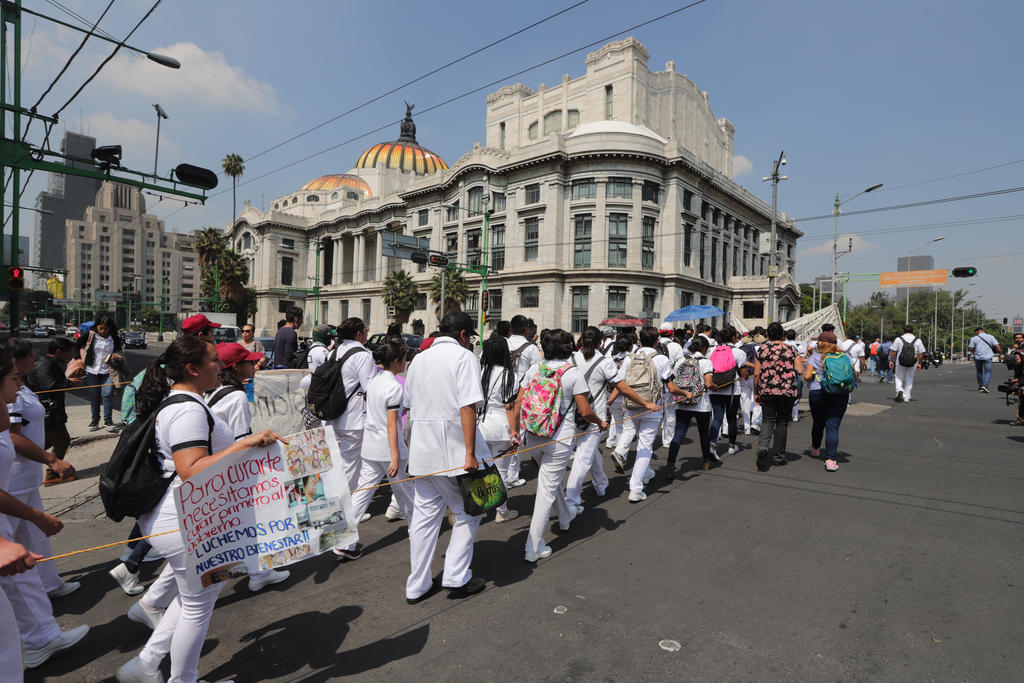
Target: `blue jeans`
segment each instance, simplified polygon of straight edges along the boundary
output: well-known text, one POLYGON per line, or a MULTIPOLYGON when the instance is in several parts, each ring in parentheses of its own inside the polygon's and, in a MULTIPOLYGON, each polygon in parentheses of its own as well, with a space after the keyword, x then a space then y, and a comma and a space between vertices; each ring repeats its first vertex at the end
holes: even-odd
POLYGON ((91 413, 91 421, 94 425, 99 423, 100 415, 100 405, 102 400, 104 423, 112 423, 112 403, 113 385, 108 374, 98 374, 86 373, 85 386, 95 387, 90 389, 91 413))
POLYGON ((730 446, 736 444, 737 434, 737 415, 739 407, 740 398, 739 394, 733 395, 713 395, 709 396, 712 407, 712 418, 710 428, 710 444, 713 449, 717 445, 723 421, 727 421, 729 442, 730 446))
POLYGON ((988 387, 991 379, 993 361, 992 359, 982 360, 975 359, 976 373, 979 388, 984 387, 988 387))
POLYGON ((828 393, 821 390, 814 390, 809 392, 809 402, 813 421, 811 431, 811 448, 816 449, 821 447, 823 434, 825 441, 825 458, 830 459, 835 459, 839 442, 839 428, 849 402, 849 394, 842 393, 838 394, 828 393))
POLYGON ((679 449, 687 433, 691 420, 696 420, 698 434, 703 460, 709 462, 713 459, 710 453, 709 426, 712 413, 677 409, 674 435, 670 443, 667 458, 667 464, 675 464, 679 449))

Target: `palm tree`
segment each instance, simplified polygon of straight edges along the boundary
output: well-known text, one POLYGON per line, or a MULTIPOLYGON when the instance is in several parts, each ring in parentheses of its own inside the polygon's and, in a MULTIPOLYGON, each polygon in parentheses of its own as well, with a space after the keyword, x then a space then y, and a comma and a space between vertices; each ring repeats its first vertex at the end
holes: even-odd
POLYGON ((411 313, 415 308, 417 293, 417 288, 411 277, 403 270, 395 270, 388 275, 383 284, 383 298, 386 305, 394 308, 396 313, 395 320, 400 324, 407 323, 411 313))
POLYGON ((197 234, 194 243, 194 248, 198 257, 198 264, 201 270, 201 295, 206 298, 212 298, 216 295, 215 290, 216 270, 223 254, 228 248, 227 239, 223 232, 215 227, 206 227, 197 234))
POLYGON ((236 188, 237 178, 243 175, 245 169, 243 158, 239 155, 231 153, 226 155, 222 162, 223 172, 232 179, 233 210, 232 215, 232 224, 237 216, 236 193, 236 188))
MULTIPOLYGON (((448 269, 445 284, 445 298, 446 302, 444 308, 445 313, 461 310, 462 304, 467 300, 469 291, 467 282, 461 271, 448 269)), ((440 304, 441 292, 441 281, 442 273, 438 272, 432 279, 430 289, 430 298, 436 303, 440 304)), ((441 309, 439 304, 436 310, 438 320, 442 319, 440 313, 441 309)))

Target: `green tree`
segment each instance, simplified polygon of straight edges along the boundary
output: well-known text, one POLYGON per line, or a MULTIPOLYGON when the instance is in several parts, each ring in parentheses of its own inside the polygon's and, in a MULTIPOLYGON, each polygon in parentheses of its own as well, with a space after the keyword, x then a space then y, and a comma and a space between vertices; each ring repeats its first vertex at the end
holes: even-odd
MULTIPOLYGON (((800 284, 801 298, 800 307, 801 305, 801 315, 806 315, 817 310, 815 293, 816 295, 816 290, 812 284, 800 284)), ((832 301, 831 295, 821 293, 821 306, 826 307, 830 305, 832 301)))
POLYGON ((213 298, 218 296, 217 288, 218 266, 219 271, 221 310, 240 314, 243 322, 248 308, 245 290, 249 275, 247 261, 235 252, 230 250, 223 250, 218 255, 214 267, 208 267, 202 271, 201 288, 204 297, 213 298))
MULTIPOLYGON (((194 244, 198 257, 198 264, 201 270, 200 278, 201 288, 201 296, 208 299, 216 298, 217 294, 216 290, 217 268, 221 262, 222 256, 228 248, 227 238, 222 231, 214 227, 206 227, 197 234, 194 244)), ((203 310, 211 311, 215 309, 214 305, 210 302, 203 310)), ((221 298, 224 298, 224 286, 222 277, 221 298)))
POLYGON ((232 224, 237 216, 237 203, 236 196, 237 178, 243 175, 245 168, 243 158, 239 155, 231 153, 226 155, 222 161, 222 168, 225 174, 232 178, 232 199, 233 201, 232 224))
POLYGON ((403 270, 395 270, 388 275, 383 284, 383 298, 386 305, 394 308, 396 312, 396 321, 400 324, 406 323, 415 307, 417 295, 417 288, 411 277, 403 270))
MULTIPOLYGON (((461 271, 447 269, 445 288, 445 298, 446 302, 444 308, 445 313, 461 310, 462 305, 468 298, 468 285, 461 271)), ((432 279, 430 287, 430 299, 438 304, 435 311, 439 321, 440 319, 441 306, 440 308, 442 271, 439 271, 432 279)))
POLYGON ((155 308, 151 306, 145 306, 140 309, 136 315, 137 319, 145 326, 157 326, 159 323, 159 311, 155 308))

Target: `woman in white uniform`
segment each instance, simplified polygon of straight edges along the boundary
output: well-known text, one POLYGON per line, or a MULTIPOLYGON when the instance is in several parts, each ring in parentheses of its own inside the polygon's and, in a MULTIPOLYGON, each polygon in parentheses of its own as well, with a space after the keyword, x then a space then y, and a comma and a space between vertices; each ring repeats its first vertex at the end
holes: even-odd
MULTIPOLYGON (((606 446, 611 449, 615 449, 621 440, 625 438, 628 452, 628 446, 636 436, 636 429, 633 421, 626 419, 626 412, 623 401, 607 401, 610 424, 606 446)), ((621 368, 626 358, 634 351, 636 346, 634 333, 620 333, 610 354, 610 358, 615 364, 617 369, 621 368)), ((612 457, 618 472, 624 472, 625 459, 619 459, 617 453, 613 450, 612 457)))
POLYGON ((158 667, 165 656, 171 656, 171 682, 195 682, 198 677, 198 662, 216 599, 225 584, 216 583, 197 591, 190 587, 186 578, 186 553, 180 533, 165 533, 179 528, 173 496, 181 482, 227 456, 250 448, 267 446, 280 437, 268 430, 236 441, 228 425, 212 415, 203 400, 203 394, 217 387, 221 364, 213 343, 193 336, 177 338, 149 367, 136 399, 140 420, 156 412, 156 446, 165 475, 172 482, 155 508, 138 519, 144 535, 160 534, 150 540, 167 561, 174 573, 178 595, 168 608, 142 651, 118 670, 115 677, 122 682, 159 682, 163 679, 158 667), (187 396, 190 400, 163 406, 164 399, 177 395, 187 396))
POLYGON ((532 379, 541 372, 561 372, 561 399, 556 409, 565 416, 552 438, 526 433, 525 447, 538 465, 538 477, 534 508, 525 551, 525 560, 532 563, 549 556, 553 550, 543 541, 552 505, 555 507, 561 531, 568 531, 571 521, 582 511, 580 507, 569 507, 561 489, 562 479, 572 452, 571 440, 575 430, 575 412, 579 411, 582 418, 603 430, 607 429, 607 422, 595 414, 587 397, 587 386, 579 369, 568 364, 574 345, 572 335, 560 329, 555 329, 542 336, 542 348, 545 360, 527 371, 517 399, 513 423, 513 433, 518 433, 523 402, 529 392, 532 379))
MULTIPOLYGON (((74 645, 86 635, 90 627, 85 625, 63 632, 54 619, 50 602, 37 569, 28 571, 0 578, 0 584, 16 618, 17 628, 11 629, 9 625, 0 626, 4 636, 0 644, 1 651, 9 640, 8 632, 20 636, 20 644, 24 649, 24 668, 34 668, 44 663, 53 655, 74 645)), ((57 533, 63 528, 60 519, 28 506, 7 492, 11 482, 16 456, 10 433, 10 419, 6 406, 15 402, 21 385, 13 354, 9 348, 0 348, 0 397, 4 405, 0 410, 0 514, 0 536, 8 540, 14 537, 11 523, 14 519, 31 521, 47 536, 57 533)), ((0 674, 21 670, 20 658, 14 667, 0 670, 0 674)), ((13 642, 19 643, 17 636, 13 642)))
MULTIPOLYGON (((520 384, 512 365, 511 356, 505 339, 493 336, 483 344, 481 359, 481 387, 485 397, 483 406, 478 413, 478 426, 487 444, 493 463, 502 477, 507 489, 517 488, 527 483, 521 478, 511 479, 510 470, 511 461, 510 450, 519 445, 519 436, 512 433, 513 411, 520 384)), ((507 522, 519 516, 518 510, 509 510, 506 502, 496 509, 495 523, 507 522)))

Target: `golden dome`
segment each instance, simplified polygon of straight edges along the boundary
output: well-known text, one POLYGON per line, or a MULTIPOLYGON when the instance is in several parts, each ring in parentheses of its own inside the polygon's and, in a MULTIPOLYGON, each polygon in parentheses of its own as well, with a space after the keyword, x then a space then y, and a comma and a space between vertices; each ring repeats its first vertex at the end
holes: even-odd
POLYGON ((412 119, 411 112, 414 106, 407 103, 406 115, 400 126, 400 137, 396 141, 376 144, 363 152, 356 163, 355 168, 374 168, 381 162, 386 168, 423 175, 431 174, 448 167, 444 160, 434 153, 418 144, 415 135, 415 125, 412 119))
POLYGON ((302 191, 327 191, 336 190, 340 188, 351 188, 359 191, 365 194, 365 198, 372 198, 372 192, 368 184, 361 178, 355 175, 349 174, 330 174, 322 176, 311 181, 302 187, 302 191))

